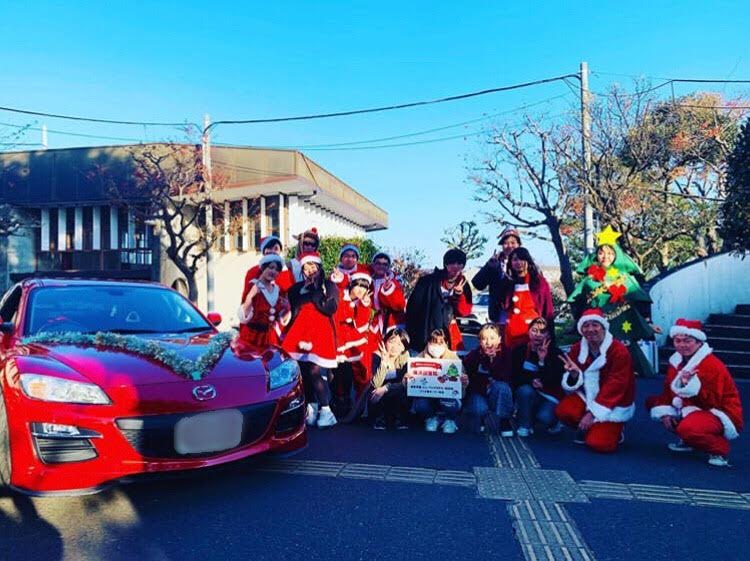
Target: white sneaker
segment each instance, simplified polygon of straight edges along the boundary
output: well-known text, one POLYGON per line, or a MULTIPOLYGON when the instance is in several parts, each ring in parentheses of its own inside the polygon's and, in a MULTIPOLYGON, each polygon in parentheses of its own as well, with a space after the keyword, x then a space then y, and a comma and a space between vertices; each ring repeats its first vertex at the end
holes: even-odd
POLYGON ((318 407, 319 407, 317 403, 310 403, 307 405, 306 416, 306 423, 308 426, 312 426, 316 423, 318 416, 318 407))
POLYGON ((445 434, 451 434, 455 433, 458 429, 457 425, 456 425, 455 421, 448 419, 443 423, 442 428, 442 432, 445 434))
POLYGON ((528 437, 534 433, 534 432, 532 428, 522 427, 517 427, 516 432, 517 436, 524 438, 528 437))
POLYGON ((713 466, 720 467, 730 467, 730 464, 728 460, 725 456, 717 455, 711 455, 709 458, 708 463, 713 466))
POLYGON ((438 417, 434 416, 426 419, 425 422, 425 430, 429 432, 435 432, 438 430, 440 423, 438 417))
POLYGON ((676 442, 672 442, 667 445, 669 450, 673 452, 677 452, 679 453, 684 452, 688 452, 693 451, 693 448, 684 443, 681 439, 676 442))
POLYGON ((331 410, 329 406, 324 406, 320 408, 320 413, 317 420, 317 427, 322 428, 329 427, 337 424, 337 420, 335 416, 331 410))

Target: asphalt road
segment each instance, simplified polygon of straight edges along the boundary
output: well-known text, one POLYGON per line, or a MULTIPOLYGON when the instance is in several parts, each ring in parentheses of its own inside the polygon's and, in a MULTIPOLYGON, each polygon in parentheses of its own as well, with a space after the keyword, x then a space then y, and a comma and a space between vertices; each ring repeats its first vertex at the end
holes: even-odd
MULTIPOLYGON (((508 501, 487 499, 478 484, 465 486, 439 484, 435 473, 471 476, 475 468, 493 468, 503 461, 486 437, 462 432, 452 435, 428 434, 415 423, 409 431, 377 432, 364 425, 338 426, 327 431, 311 430, 309 448, 294 457, 301 467, 296 474, 261 471, 271 464, 249 463, 201 474, 144 481, 118 486, 97 496, 31 499, 19 496, 0 496, 0 561, 32 561, 137 560, 164 561, 246 559, 290 560, 465 559, 532 560, 529 548, 522 549, 523 532, 515 531, 508 501), (395 481, 390 466, 409 468, 410 481, 395 481), (365 475, 347 474, 353 463, 365 475), (415 481, 426 472, 435 480, 415 481), (376 475, 380 469, 390 469, 388 477, 376 475)), ((741 508, 689 504, 664 496, 643 499, 655 489, 687 495, 693 488, 750 493, 750 440, 743 436, 732 444, 732 469, 711 468, 700 455, 673 456, 666 449, 667 435, 640 410, 627 429, 627 441, 617 455, 599 456, 573 444, 571 432, 558 437, 537 435, 514 448, 531 454, 548 474, 566 473, 579 485, 586 480, 630 485, 634 495, 626 500, 590 497, 590 502, 560 502, 592 559, 602 561, 698 559, 724 561, 750 559, 745 540, 750 523, 750 494, 741 508)), ((659 387, 660 380, 640 380, 638 404, 659 387)), ((750 397, 750 384, 740 386, 746 403, 750 397)))

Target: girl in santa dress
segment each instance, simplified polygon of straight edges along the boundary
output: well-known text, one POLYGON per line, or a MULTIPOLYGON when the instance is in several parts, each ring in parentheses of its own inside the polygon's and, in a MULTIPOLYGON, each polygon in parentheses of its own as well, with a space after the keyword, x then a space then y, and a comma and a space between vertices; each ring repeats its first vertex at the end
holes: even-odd
POLYGON ((289 303, 283 295, 281 290, 276 281, 283 266, 283 261, 281 257, 273 253, 269 253, 262 258, 258 266, 259 270, 259 276, 247 282, 243 290, 242 303, 238 312, 238 318, 240 322, 240 341, 252 351, 261 352, 270 346, 278 346, 280 331, 278 318, 289 310, 289 303))
POLYGON ((510 349, 527 344, 529 340, 528 333, 529 325, 534 318, 541 317, 552 325, 554 312, 550 287, 544 277, 538 269, 526 248, 520 247, 513 250, 509 256, 507 275, 501 282, 500 295, 500 306, 507 314, 507 321, 505 331, 505 345, 510 349))
POLYGON ((338 307, 339 295, 335 284, 325 278, 320 255, 316 252, 302 253, 299 259, 304 280, 292 285, 288 295, 291 310, 282 321, 287 325, 287 331, 282 344, 282 349, 300 364, 308 407, 307 412, 307 425, 317 424, 318 427, 327 427, 336 424, 336 418, 330 408, 328 389, 326 378, 326 370, 336 368, 337 364, 336 335, 333 317, 338 307))
MULTIPOLYGON (((261 239, 260 246, 262 256, 273 254, 281 256, 283 249, 281 239, 277 236, 271 235, 261 239)), ((296 281, 291 269, 284 264, 282 259, 282 268, 275 281, 280 287, 282 294, 286 294, 291 287, 296 281)), ((246 273, 244 286, 247 287, 250 280, 257 279, 260 275, 260 265, 259 264, 250 268, 246 273)))
POLYGON ((337 342, 337 359, 339 364, 334 377, 334 407, 338 416, 347 415, 352 405, 351 393, 353 382, 359 395, 367 385, 370 380, 363 380, 360 373, 366 370, 362 365, 367 345, 371 305, 370 290, 371 278, 368 273, 356 272, 351 275, 349 283, 341 292, 341 302, 336 312, 335 319, 337 342))

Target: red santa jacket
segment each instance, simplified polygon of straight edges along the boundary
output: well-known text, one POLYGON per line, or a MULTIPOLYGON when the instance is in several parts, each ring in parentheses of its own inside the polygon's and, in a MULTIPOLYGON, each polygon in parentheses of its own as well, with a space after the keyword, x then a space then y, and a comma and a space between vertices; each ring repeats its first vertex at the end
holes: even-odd
POLYGON ((386 277, 378 279, 373 279, 373 299, 372 306, 375 312, 370 323, 370 330, 373 335, 379 334, 381 336, 394 327, 403 326, 405 321, 404 313, 406 306, 406 301, 402 285, 398 280, 392 278, 388 284, 386 277))
POLYGON ((721 422, 724 428, 724 436, 728 439, 735 439, 743 428, 743 415, 739 393, 734 381, 723 362, 714 355, 711 349, 705 342, 681 369, 682 356, 675 352, 670 358, 662 394, 648 398, 646 403, 652 418, 657 420, 666 415, 683 418, 696 411, 707 411, 715 415, 721 422), (683 372, 693 372, 694 376, 684 386, 679 378, 683 372))
POLYGON ((594 415, 596 422, 625 422, 631 419, 635 411, 635 377, 629 351, 623 344, 613 338, 608 331, 600 348, 600 354, 595 360, 589 351, 587 340, 583 339, 574 345, 568 354, 583 372, 574 384, 569 383, 570 373, 564 374, 561 385, 565 391, 578 393, 587 405, 587 410, 594 415))

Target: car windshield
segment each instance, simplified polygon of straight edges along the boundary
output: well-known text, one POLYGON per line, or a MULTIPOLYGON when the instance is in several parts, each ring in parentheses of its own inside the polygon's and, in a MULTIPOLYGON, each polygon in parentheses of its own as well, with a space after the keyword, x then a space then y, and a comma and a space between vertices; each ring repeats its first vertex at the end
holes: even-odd
POLYGON ((33 335, 45 332, 70 332, 89 333, 104 331, 130 334, 151 333, 197 332, 213 329, 189 302, 176 292, 155 286, 97 286, 39 287, 32 291, 27 314, 26 335, 33 335))
POLYGON ((474 296, 474 302, 472 302, 476 305, 487 306, 489 302, 489 295, 485 293, 481 294, 478 294, 474 296))

